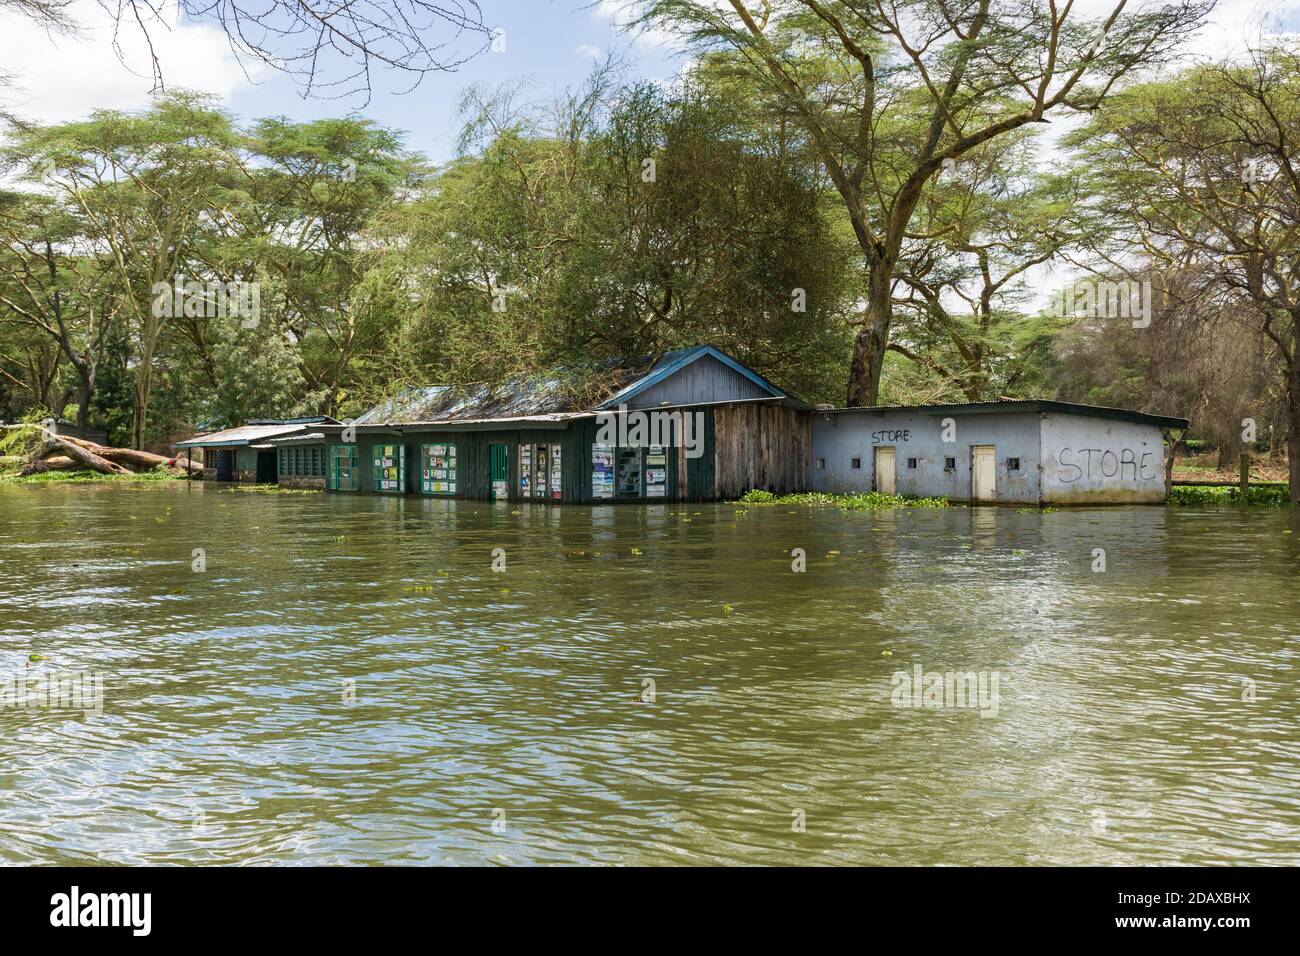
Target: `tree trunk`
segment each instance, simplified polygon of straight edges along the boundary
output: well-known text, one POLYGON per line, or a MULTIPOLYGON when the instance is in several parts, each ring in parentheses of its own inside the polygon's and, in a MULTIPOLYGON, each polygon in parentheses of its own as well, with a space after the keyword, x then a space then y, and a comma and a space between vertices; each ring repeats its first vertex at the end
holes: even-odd
POLYGON ((57 450, 78 464, 82 466, 104 474, 116 474, 127 475, 132 474, 130 470, 122 466, 109 461, 92 452, 57 435, 46 432, 46 450, 57 450))
POLYGON ((79 383, 77 394, 78 409, 77 414, 77 426, 83 430, 89 428, 89 409, 93 396, 95 373, 95 369, 87 364, 78 363, 77 368, 79 383))
POLYGON ((1288 469, 1290 500, 1292 504, 1300 504, 1300 360, 1292 361, 1292 366, 1288 371, 1288 404, 1289 418, 1286 445, 1288 460, 1288 469))
POLYGON ((67 471, 79 469, 80 465, 67 456, 57 455, 44 459, 29 460, 20 468, 19 475, 26 476, 58 470, 67 471))
POLYGON ((892 267, 886 262, 872 263, 870 268, 867 312, 863 327, 856 336, 848 386, 846 403, 849 408, 878 405, 879 386, 892 318, 892 267))
POLYGON ((136 399, 133 404, 132 425, 132 436, 133 448, 142 449, 146 412, 145 403, 141 398, 137 391, 136 399))
POLYGON ((160 465, 172 465, 173 459, 140 450, 107 447, 85 440, 62 436, 67 441, 78 445, 86 450, 114 463, 131 466, 138 469, 153 469, 160 465))

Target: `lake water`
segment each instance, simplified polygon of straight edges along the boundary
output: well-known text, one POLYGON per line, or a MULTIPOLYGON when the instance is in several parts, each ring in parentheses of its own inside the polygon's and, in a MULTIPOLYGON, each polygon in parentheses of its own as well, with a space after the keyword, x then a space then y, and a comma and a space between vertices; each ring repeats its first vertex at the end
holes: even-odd
POLYGON ((0 486, 0 676, 27 690, 58 673, 103 682, 99 714, 52 706, 0 708, 0 863, 526 863, 1011 864, 1300 863, 1300 515, 1286 509, 1114 508, 1043 513, 991 508, 868 512, 726 505, 563 507, 324 495, 265 495, 183 484, 0 486), (976 672, 967 706, 928 707, 901 682, 921 672, 976 672), (806 551, 806 572, 792 571, 793 548, 806 551))

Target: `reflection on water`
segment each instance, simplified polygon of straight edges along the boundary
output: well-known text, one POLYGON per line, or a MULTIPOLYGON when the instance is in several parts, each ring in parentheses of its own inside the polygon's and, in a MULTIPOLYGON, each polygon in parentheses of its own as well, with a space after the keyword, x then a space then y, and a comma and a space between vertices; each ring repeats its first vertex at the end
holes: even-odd
POLYGON ((990 508, 870 513, 723 505, 570 507, 335 496, 260 496, 209 486, 0 487, 0 675, 64 668, 103 675, 103 716, 52 709, 0 709, 0 862, 371 862, 865 863, 1300 863, 1300 726, 1294 667, 1300 642, 1300 522, 1290 511, 1135 508, 1029 513, 990 508), (893 707, 891 676, 921 664, 926 671, 985 671, 999 674, 999 711, 893 707), (792 573, 792 548, 806 550, 807 572, 792 573), (207 571, 192 571, 193 548, 205 549, 207 571), (492 573, 494 548, 505 549, 506 572, 492 573), (1106 573, 1092 572, 1096 549, 1105 549, 1106 573))

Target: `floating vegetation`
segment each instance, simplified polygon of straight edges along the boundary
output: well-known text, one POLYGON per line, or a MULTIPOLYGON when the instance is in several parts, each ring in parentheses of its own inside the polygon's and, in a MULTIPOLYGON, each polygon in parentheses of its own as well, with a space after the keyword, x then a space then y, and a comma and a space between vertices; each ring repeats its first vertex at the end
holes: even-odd
POLYGON ((874 492, 843 494, 812 492, 777 496, 770 492, 754 489, 742 496, 741 502, 754 505, 787 505, 794 504, 813 507, 835 507, 844 510, 874 510, 898 508, 944 508, 949 505, 945 497, 920 497, 901 495, 891 495, 874 492))
POLYGON ((235 492, 252 493, 268 495, 311 495, 324 493, 322 489, 298 488, 285 487, 273 484, 243 484, 233 486, 226 490, 235 492))

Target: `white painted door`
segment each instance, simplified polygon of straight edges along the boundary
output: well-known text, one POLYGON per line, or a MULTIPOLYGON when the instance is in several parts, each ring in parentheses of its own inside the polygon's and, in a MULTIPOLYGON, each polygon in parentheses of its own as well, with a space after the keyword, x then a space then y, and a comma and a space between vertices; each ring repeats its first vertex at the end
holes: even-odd
POLYGON ((972 446, 972 501, 996 501, 996 446, 986 445, 972 446))
POLYGON ((896 494, 896 449, 892 447, 877 447, 875 451, 874 466, 875 472, 876 490, 883 494, 896 494))

